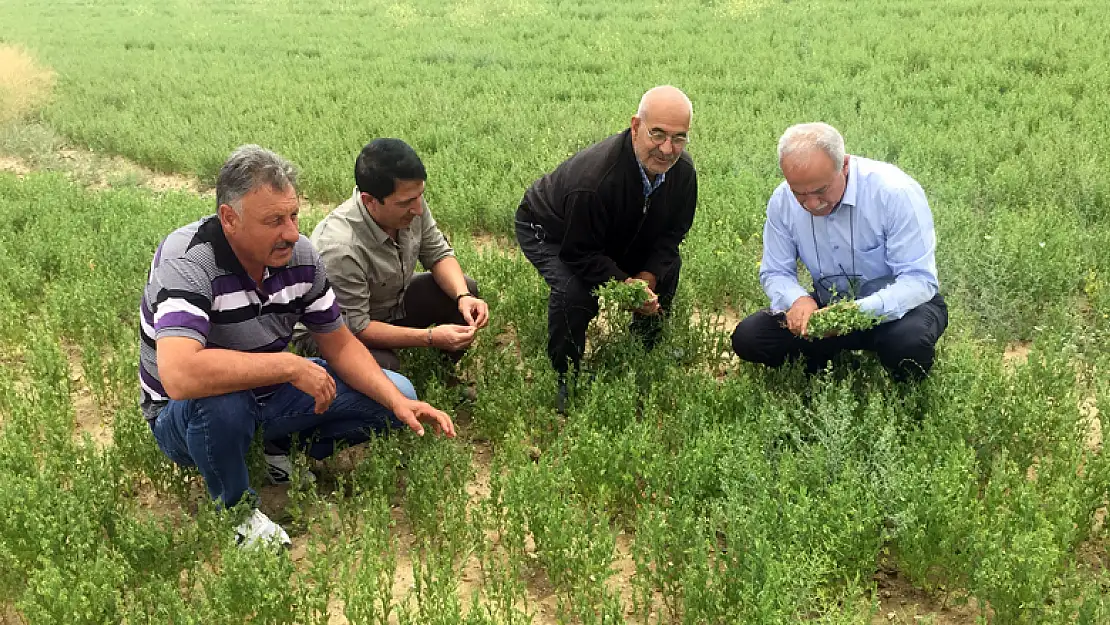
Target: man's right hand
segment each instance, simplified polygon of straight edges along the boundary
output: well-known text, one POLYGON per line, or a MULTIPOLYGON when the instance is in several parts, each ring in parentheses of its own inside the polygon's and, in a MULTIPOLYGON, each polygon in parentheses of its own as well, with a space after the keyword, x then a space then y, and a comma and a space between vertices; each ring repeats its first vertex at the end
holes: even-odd
POLYGON ((434 327, 431 333, 431 339, 432 346, 442 350, 452 352, 462 350, 470 346, 474 339, 478 328, 471 326, 452 324, 445 324, 434 327))
POLYGON ((336 396, 336 386, 335 381, 325 368, 308 359, 291 354, 297 361, 291 381, 292 385, 315 399, 315 413, 320 414, 326 411, 336 396))
POLYGON ((647 316, 652 316, 660 312, 660 307, 658 297, 650 287, 648 281, 642 278, 630 277, 623 281, 627 284, 640 284, 648 295, 649 299, 640 307, 634 310, 636 313, 647 316))
POLYGON ((786 313, 787 329, 796 336, 803 336, 806 332, 809 319, 819 308, 817 302, 809 295, 797 298, 786 313))

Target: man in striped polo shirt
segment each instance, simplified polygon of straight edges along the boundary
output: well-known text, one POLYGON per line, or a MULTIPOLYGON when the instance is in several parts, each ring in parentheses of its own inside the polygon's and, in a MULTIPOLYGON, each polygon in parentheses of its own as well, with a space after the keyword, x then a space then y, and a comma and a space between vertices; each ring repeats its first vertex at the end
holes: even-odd
MULTIPOLYGON (((140 385, 142 410, 162 451, 176 463, 199 468, 210 495, 226 508, 237 504, 250 491, 245 456, 258 426, 269 450, 287 453, 294 436, 309 455, 320 460, 334 452, 336 443, 359 444, 376 431, 392 427, 408 427, 423 436, 423 420, 454 437, 454 425, 448 415, 417 399, 410 381, 397 373, 383 370, 343 323, 323 263, 297 225, 299 207, 293 166, 274 153, 250 144, 236 149, 222 167, 217 182, 217 214, 174 231, 157 248, 141 303, 140 385), (310 330, 323 359, 306 359, 285 350, 298 320, 310 330)), ((286 533, 256 508, 237 531, 240 543, 290 542, 286 533)))

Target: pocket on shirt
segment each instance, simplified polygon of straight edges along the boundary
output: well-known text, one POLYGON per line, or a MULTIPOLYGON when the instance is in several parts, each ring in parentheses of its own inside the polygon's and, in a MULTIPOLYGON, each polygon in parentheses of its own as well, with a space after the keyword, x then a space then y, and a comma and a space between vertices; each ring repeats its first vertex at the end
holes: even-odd
POLYGON ((862 262, 861 265, 864 264, 871 267, 882 266, 886 266, 886 247, 884 241, 880 241, 872 247, 858 249, 855 253, 862 262))

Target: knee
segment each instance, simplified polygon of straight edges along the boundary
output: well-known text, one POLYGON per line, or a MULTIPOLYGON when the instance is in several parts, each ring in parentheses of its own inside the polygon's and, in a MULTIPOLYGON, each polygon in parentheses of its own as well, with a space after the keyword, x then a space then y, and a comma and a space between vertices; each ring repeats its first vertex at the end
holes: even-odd
POLYGON ((407 398, 411 400, 417 400, 418 396, 413 385, 409 379, 399 373, 386 369, 384 372, 397 389, 407 398))
POLYGON ((479 287, 477 283, 473 278, 468 275, 464 275, 465 282, 467 287, 467 291, 476 297, 480 297, 479 287))
POLYGON ((757 313, 742 320, 735 328, 731 336, 731 343, 733 350, 743 361, 755 361, 760 360, 757 355, 760 335, 764 329, 765 321, 762 313, 757 313))
POLYGON ((922 377, 930 371, 934 362, 935 350, 935 344, 925 336, 900 336, 893 337, 877 346, 877 351, 880 361, 889 369, 897 373, 902 377, 917 378, 922 377))
POLYGON ((231 393, 192 400, 190 422, 204 423, 207 428, 227 434, 253 433, 257 425, 257 402, 250 390, 231 393))

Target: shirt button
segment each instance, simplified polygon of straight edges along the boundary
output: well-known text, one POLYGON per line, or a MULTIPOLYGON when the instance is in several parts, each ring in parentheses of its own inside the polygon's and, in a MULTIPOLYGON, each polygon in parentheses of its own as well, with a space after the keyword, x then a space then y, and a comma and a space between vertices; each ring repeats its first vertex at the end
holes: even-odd
POLYGON ((834 250, 838 250, 839 248, 839 246, 838 245, 834 245, 833 248, 834 250))

